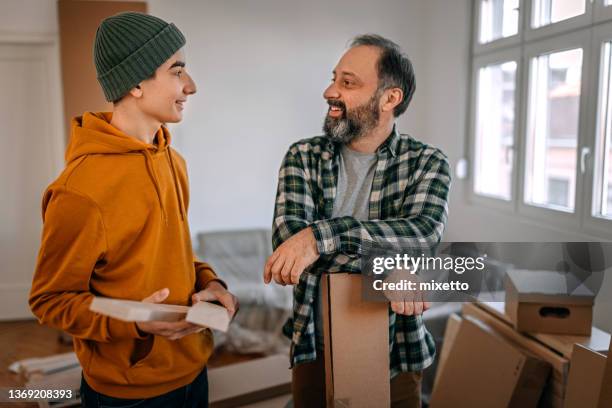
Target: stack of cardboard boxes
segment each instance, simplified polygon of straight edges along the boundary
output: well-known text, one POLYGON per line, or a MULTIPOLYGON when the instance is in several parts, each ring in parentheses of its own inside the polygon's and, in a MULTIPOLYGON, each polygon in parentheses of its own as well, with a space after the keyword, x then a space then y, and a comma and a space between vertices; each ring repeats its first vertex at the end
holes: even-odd
MULTIPOLYGON (((605 399, 602 384, 610 340, 610 335, 592 326, 592 309, 594 296, 584 292, 569 294, 560 280, 563 276, 554 272, 512 271, 507 275, 506 302, 464 303, 461 317, 454 315, 448 320, 444 344, 440 354, 440 361, 430 404, 432 408, 465 406, 476 407, 526 407, 583 408, 598 407, 600 397, 605 399)), ((609 401, 599 407, 612 407, 609 401)))

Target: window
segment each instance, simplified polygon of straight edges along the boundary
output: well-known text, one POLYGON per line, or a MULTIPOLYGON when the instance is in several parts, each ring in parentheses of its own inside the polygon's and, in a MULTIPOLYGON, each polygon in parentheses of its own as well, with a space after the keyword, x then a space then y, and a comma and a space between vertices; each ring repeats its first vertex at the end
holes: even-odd
POLYGON ((480 194, 510 200, 511 196, 515 116, 515 95, 517 63, 512 61, 481 67, 478 74, 478 83, 475 164, 475 191, 480 194))
POLYGON ((598 126, 596 148, 597 156, 595 162, 595 166, 594 183, 595 187, 594 196, 594 211, 593 215, 600 217, 612 218, 612 103, 612 85, 611 81, 612 63, 612 42, 605 42, 601 50, 601 68, 599 92, 600 98, 600 105, 598 111, 598 126))
POLYGON ((575 191, 575 180, 580 98, 582 63, 582 48, 541 55, 531 60, 530 67, 526 161, 525 202, 542 206, 549 206, 560 210, 574 211, 574 197, 564 200, 555 200, 550 196, 551 192, 550 183, 550 178, 568 180, 568 192, 575 191))
POLYGON ((484 44, 498 39, 512 36, 518 34, 519 24, 519 0, 480 0, 480 31, 479 42, 484 44))
POLYGON ((585 0, 534 0, 532 8, 532 27, 537 28, 541 27, 562 21, 584 14, 586 10, 586 4, 585 0))
POLYGON ((589 235, 612 239, 612 0, 473 0, 477 24, 473 33, 469 134, 470 178, 469 200, 474 204, 514 214, 523 221, 548 224, 589 235))

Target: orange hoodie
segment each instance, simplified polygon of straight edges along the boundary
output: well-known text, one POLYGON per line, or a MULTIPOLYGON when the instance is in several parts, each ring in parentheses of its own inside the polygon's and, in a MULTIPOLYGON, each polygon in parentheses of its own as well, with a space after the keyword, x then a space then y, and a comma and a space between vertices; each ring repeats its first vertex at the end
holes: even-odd
POLYGON ((169 146, 170 134, 164 126, 156 133, 157 145, 151 145, 130 137, 110 125, 111 113, 85 113, 83 117, 73 119, 71 140, 66 153, 67 166, 58 179, 50 185, 44 194, 42 208, 44 225, 41 245, 29 300, 31 308, 41 323, 66 331, 74 337, 74 346, 88 384, 100 393, 119 398, 146 398, 162 394, 190 383, 205 366, 213 348, 212 336, 209 330, 172 341, 160 336, 141 336, 135 325, 88 311, 93 295, 123 299, 140 300, 165 287, 170 288, 170 294, 164 303, 188 305, 192 294, 217 277, 210 267, 194 259, 186 215, 189 197, 185 161, 169 146))

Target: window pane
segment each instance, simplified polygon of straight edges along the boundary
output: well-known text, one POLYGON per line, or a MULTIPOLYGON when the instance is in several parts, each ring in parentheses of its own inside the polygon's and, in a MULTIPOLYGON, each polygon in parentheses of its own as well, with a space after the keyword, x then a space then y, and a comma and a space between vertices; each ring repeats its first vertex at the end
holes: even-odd
POLYGON ((568 203, 569 189, 569 181, 552 177, 548 179, 548 195, 550 203, 558 206, 567 207, 568 203))
POLYGON ((525 192, 525 199, 527 203, 573 212, 574 207, 576 159, 578 132, 582 58, 582 48, 566 51, 541 55, 531 60, 529 99, 525 192), (561 182, 568 184, 561 187, 561 182), (563 193, 566 197, 562 198, 563 193))
POLYGON ((502 38, 518 34, 519 0, 481 0, 480 35, 479 43, 487 43, 502 38))
POLYGON ((514 140, 515 102, 516 74, 517 62, 512 61, 488 66, 479 70, 478 83, 476 128, 475 175, 475 192, 481 194, 511 200, 512 163, 512 156, 514 140))
POLYGON ((534 0, 533 5, 533 21, 532 26, 536 28, 568 19, 585 13, 585 0, 534 0))
POLYGON ((602 68, 599 93, 600 97, 600 104, 598 112, 597 155, 595 162, 594 200, 595 204, 595 215, 605 217, 612 218, 612 87, 611 83, 612 61, 611 43, 606 43, 602 50, 602 68))

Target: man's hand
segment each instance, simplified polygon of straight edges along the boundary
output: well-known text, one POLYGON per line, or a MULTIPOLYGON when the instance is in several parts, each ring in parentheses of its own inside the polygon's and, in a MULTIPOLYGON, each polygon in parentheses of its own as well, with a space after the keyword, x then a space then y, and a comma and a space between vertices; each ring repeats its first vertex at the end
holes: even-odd
POLYGON ((390 301, 391 308, 395 313, 408 316, 413 315, 420 315, 431 307, 431 303, 422 299, 417 296, 414 300, 396 301, 390 301))
MULTIPOLYGON (((176 340, 191 334, 202 331, 202 327, 183 320, 184 321, 172 322, 159 321, 137 322, 136 325, 139 331, 142 332, 165 337, 171 340, 176 340)), ((168 296, 170 292, 168 288, 164 288, 154 293, 141 301, 151 303, 162 303, 168 296)))
POLYGON ((233 316, 239 308, 239 304, 237 298, 233 295, 219 282, 214 280, 209 282, 203 290, 192 295, 192 304, 195 304, 201 301, 219 301, 230 313, 233 316))
POLYGON ((315 238, 311 228, 307 227, 302 230, 291 237, 277 248, 271 256, 267 260, 264 271, 264 281, 267 285, 273 278, 276 283, 283 285, 290 284, 297 284, 301 275, 306 268, 314 263, 319 257, 315 238))
MULTIPOLYGON (((392 291, 390 290, 384 291, 384 295, 388 298, 392 311, 398 314, 409 316, 414 315, 420 315, 431 307, 431 303, 425 300, 421 291, 417 289, 407 291, 392 291)), ((414 274, 407 270, 394 270, 385 280, 385 282, 394 283, 398 283, 402 281, 406 281, 413 282, 417 287, 421 280, 419 276, 414 274)))

